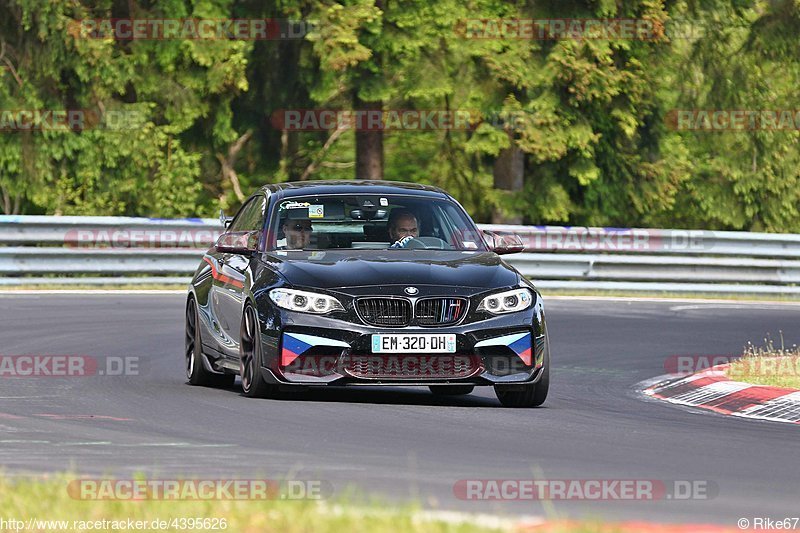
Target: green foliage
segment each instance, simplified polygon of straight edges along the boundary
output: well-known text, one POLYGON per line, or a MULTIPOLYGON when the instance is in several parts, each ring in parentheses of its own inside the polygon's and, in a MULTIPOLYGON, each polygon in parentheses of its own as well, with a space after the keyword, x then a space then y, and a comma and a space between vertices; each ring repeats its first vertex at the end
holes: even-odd
MULTIPOLYGON (((683 109, 737 109, 759 111, 796 109, 797 81, 800 70, 800 57, 796 32, 800 24, 800 5, 793 1, 753 2, 745 8, 720 4, 715 11, 699 13, 705 32, 704 37, 693 44, 681 68, 680 90, 676 105, 683 109)), ((800 201, 800 131, 756 128, 748 131, 716 132, 700 131, 683 133, 682 138, 693 162, 693 171, 674 209, 675 219, 686 225, 762 231, 800 232, 798 205, 800 201)))
POLYGON ((90 7, 80 4, 27 0, 3 2, 2 12, 12 14, 0 23, 3 47, 15 75, 7 68, 0 84, 0 98, 3 110, 83 110, 108 120, 109 113, 123 113, 126 119, 110 129, 87 123, 77 131, 13 131, 0 135, 0 187, 6 195, 25 198, 24 211, 63 214, 130 214, 172 216, 214 213, 213 203, 203 196, 199 179, 201 153, 229 143, 235 136, 229 104, 237 93, 248 89, 244 74, 250 45, 243 41, 122 41, 88 38, 81 34, 79 20, 90 18, 223 18, 229 15, 229 7, 213 2, 196 2, 190 11, 182 2, 165 2, 151 9, 136 7, 133 14, 108 4, 90 7))
POLYGON ((468 112, 473 122, 467 129, 385 132, 385 178, 436 184, 452 192, 479 221, 488 221, 497 213, 535 223, 800 231, 800 131, 763 130, 719 132, 678 130, 669 118, 679 109, 794 109, 800 68, 800 3, 793 0, 661 0, 539 2, 388 0, 283 0, 267 5, 255 0, 173 0, 143 5, 107 1, 60 3, 41 0, 0 0, 0 45, 0 110, 45 109, 87 109, 99 115, 119 113, 137 119, 116 130, 2 132, 0 136, 0 208, 3 212, 180 216, 213 215, 220 206, 233 210, 240 202, 233 181, 221 163, 229 164, 244 194, 266 182, 299 179, 338 179, 354 177, 354 132, 298 132, 277 130, 269 118, 281 109, 352 109, 355 100, 380 103, 385 108, 468 112), (305 38, 272 41, 220 40, 116 40, 81 38, 79 20, 112 18, 279 18, 314 22, 305 38), (652 39, 470 39, 465 30, 468 20, 594 18, 643 18, 671 31, 652 39), (514 147, 524 154, 524 186, 515 192, 495 189, 492 168, 502 151, 514 147), (683 36, 672 31, 678 22, 692 31, 683 36))

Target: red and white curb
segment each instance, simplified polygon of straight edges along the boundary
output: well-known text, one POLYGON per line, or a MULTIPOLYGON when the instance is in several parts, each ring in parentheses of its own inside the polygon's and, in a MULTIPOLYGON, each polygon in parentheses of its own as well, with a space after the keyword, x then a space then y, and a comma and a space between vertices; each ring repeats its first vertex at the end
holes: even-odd
POLYGON ((722 414, 748 418, 800 424, 800 390, 757 385, 730 380, 725 374, 729 364, 723 364, 695 374, 660 381, 644 390, 645 395, 664 400, 671 403, 711 410, 722 414))

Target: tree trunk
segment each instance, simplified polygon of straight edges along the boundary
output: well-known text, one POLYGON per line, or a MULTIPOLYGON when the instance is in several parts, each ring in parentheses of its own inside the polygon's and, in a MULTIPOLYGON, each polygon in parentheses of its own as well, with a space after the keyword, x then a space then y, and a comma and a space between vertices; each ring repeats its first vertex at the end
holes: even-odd
MULTIPOLYGON (((495 189, 509 191, 511 196, 522 192, 524 180, 524 152, 515 145, 513 143, 510 147, 501 151, 494 164, 493 170, 494 184, 495 189)), ((500 210, 496 208, 492 217, 493 224, 522 224, 523 218, 521 215, 514 215, 510 216, 505 214, 500 210)))
POLYGON ((354 96, 354 107, 357 112, 364 113, 364 120, 356 120, 356 158, 355 179, 383 180, 384 155, 383 150, 383 142, 382 117, 379 113, 382 109, 382 102, 365 102, 354 96), (381 119, 376 122, 376 117, 381 119))
POLYGON ((15 214, 17 213, 12 213, 12 208, 11 199, 9 194, 7 190, 0 185, 0 192, 2 193, 3 209, 3 214, 8 215, 15 214))
POLYGON ((242 202, 246 197, 242 191, 239 178, 235 170, 236 162, 240 151, 252 136, 254 130, 249 130, 229 147, 227 157, 220 153, 217 153, 216 156, 221 166, 221 171, 222 181, 226 180, 230 181, 237 199, 242 202))

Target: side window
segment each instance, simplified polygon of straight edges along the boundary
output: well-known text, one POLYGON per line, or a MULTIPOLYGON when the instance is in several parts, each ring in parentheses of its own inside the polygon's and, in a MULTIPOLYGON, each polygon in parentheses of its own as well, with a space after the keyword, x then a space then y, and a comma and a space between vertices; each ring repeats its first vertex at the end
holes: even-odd
POLYGON ((266 205, 266 198, 260 195, 255 197, 242 207, 230 225, 228 231, 234 232, 239 231, 243 231, 262 230, 266 205))

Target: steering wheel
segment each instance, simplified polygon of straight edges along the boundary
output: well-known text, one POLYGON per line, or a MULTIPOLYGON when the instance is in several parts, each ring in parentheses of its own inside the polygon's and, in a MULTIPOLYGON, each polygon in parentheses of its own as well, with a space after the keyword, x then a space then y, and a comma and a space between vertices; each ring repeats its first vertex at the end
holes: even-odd
POLYGON ((435 249, 448 250, 452 249, 452 246, 442 239, 438 237, 430 236, 424 236, 417 239, 424 244, 427 249, 435 249))
POLYGON ((404 249, 439 249, 443 250, 448 249, 453 249, 445 241, 437 237, 426 236, 409 239, 403 246, 404 249))
POLYGON ((405 249, 426 249, 429 247, 419 238, 412 238, 402 247, 405 249))

